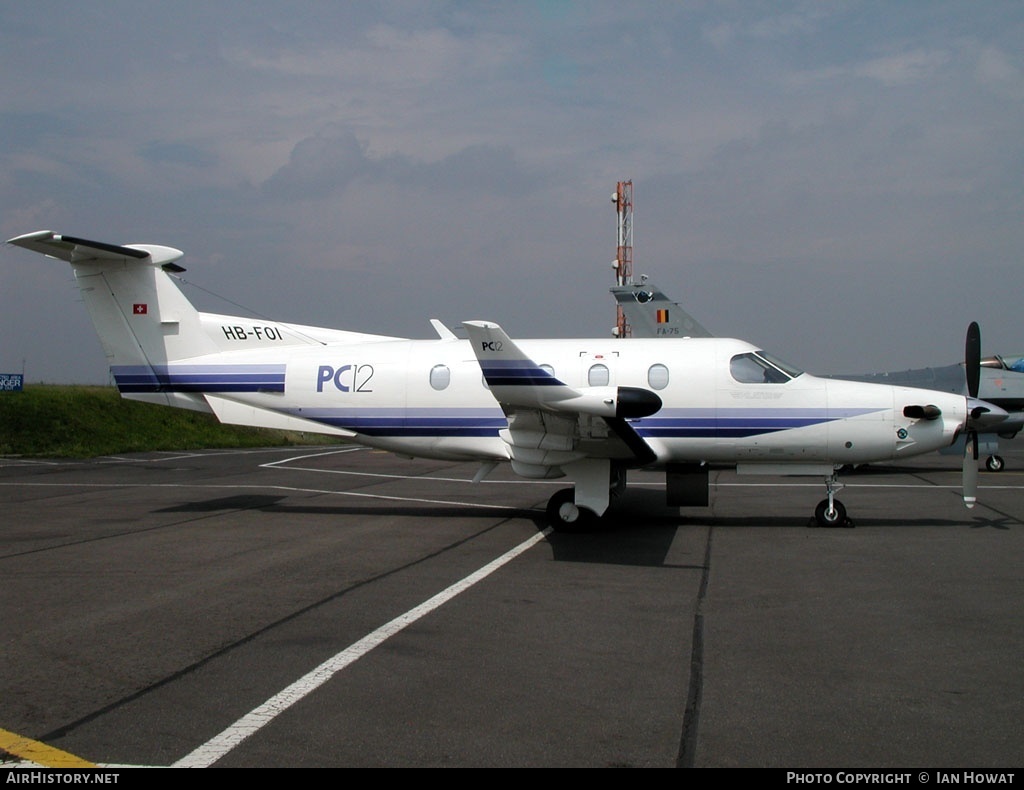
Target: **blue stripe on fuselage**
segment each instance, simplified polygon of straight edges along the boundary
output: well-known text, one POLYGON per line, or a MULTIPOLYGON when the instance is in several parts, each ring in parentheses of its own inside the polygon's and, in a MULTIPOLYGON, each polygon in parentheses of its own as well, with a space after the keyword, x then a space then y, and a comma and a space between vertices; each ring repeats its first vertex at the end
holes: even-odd
POLYGON ((680 409, 664 410, 651 417, 635 420, 630 423, 640 436, 647 437, 670 438, 743 438, 812 426, 876 412, 880 409, 853 409, 831 408, 827 409, 785 408, 780 409, 759 408, 755 409, 680 409))
MULTIPOLYGON (((498 431, 507 427, 507 421, 503 413, 495 409, 412 409, 390 408, 319 408, 315 409, 289 409, 288 414, 371 436, 394 437, 497 436, 498 431)), ((716 413, 714 409, 676 409, 669 415, 633 420, 629 422, 642 437, 677 438, 740 438, 761 435, 810 426, 878 411, 861 409, 775 409, 729 410, 716 413)))
POLYGON ((290 415, 371 436, 388 437, 437 437, 498 436, 498 431, 507 427, 507 421, 501 409, 437 409, 365 408, 298 408, 286 410, 290 415))
POLYGON ((165 365, 143 366, 112 366, 111 370, 120 393, 180 392, 203 393, 285 391, 285 364, 241 364, 237 365, 165 365))

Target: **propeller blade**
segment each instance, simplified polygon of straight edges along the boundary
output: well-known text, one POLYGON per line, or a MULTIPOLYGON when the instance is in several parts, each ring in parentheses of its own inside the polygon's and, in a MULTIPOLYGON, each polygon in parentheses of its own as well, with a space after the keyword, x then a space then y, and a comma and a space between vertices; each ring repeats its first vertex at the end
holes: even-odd
POLYGON ((962 474, 962 491, 964 504, 968 508, 973 508, 977 500, 978 463, 978 434, 973 423, 981 418, 989 411, 988 407, 971 401, 976 401, 980 385, 981 350, 980 329, 977 322, 971 322, 967 331, 965 346, 965 366, 968 394, 967 413, 963 427, 967 429, 965 437, 965 445, 962 474))
POLYGON ((963 464, 963 474, 962 487, 964 504, 968 509, 973 508, 977 500, 978 462, 978 438, 975 432, 971 431, 966 437, 963 464))
POLYGON ((965 347, 965 359, 968 393, 971 398, 977 398, 980 384, 981 343, 980 338, 980 329, 977 322, 972 322, 968 328, 965 347))

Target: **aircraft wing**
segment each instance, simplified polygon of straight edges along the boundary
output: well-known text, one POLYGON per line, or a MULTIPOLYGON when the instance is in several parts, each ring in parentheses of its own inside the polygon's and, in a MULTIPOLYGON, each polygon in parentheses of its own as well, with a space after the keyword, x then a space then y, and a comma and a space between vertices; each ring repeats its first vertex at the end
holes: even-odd
POLYGON ((487 385, 506 415, 510 426, 500 434, 509 447, 514 467, 522 476, 543 478, 561 475, 561 465, 588 458, 611 458, 639 466, 651 463, 656 457, 652 449, 628 423, 628 419, 648 416, 661 409, 661 399, 652 391, 631 387, 598 387, 572 388, 536 363, 514 343, 499 325, 483 321, 463 322, 487 385))

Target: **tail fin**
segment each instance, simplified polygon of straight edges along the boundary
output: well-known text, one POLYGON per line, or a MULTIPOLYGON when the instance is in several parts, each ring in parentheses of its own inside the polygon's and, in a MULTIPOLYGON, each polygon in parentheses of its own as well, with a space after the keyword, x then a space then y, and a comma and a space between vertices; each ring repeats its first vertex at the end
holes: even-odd
POLYGON ((663 337, 712 337, 713 335, 677 303, 672 301, 653 284, 645 280, 638 284, 614 287, 610 289, 618 305, 622 310, 630 327, 632 337, 640 338, 663 337))
POLYGON ((164 370, 169 363, 218 351, 216 344, 203 329, 200 315, 169 276, 168 272, 183 272, 183 268, 174 263, 184 254, 177 249, 154 245, 116 245, 56 234, 50 231, 40 231, 9 239, 10 243, 72 264, 77 283, 103 347, 113 374, 123 392, 129 391, 123 384, 139 377, 152 379, 155 371, 164 370))
POLYGON ((175 248, 152 245, 133 245, 119 246, 41 231, 11 239, 9 243, 69 262, 73 267, 77 283, 112 369, 143 365, 149 367, 161 366, 173 361, 218 351, 216 345, 203 330, 198 312, 169 277, 167 272, 183 272, 183 268, 173 263, 184 254, 175 248))

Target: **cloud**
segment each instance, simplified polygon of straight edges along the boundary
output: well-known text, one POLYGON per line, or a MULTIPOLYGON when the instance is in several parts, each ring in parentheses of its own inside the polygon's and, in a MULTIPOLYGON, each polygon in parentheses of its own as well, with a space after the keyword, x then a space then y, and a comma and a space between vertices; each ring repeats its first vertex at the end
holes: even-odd
POLYGON ((854 75, 875 80, 888 87, 911 84, 930 78, 950 59, 947 52, 918 49, 874 59, 848 69, 854 75))
POLYGON ((287 163, 271 176, 263 185, 264 192, 271 197, 289 199, 317 199, 345 189, 354 179, 375 169, 376 165, 367 157, 365 147, 350 129, 331 125, 317 134, 302 140, 294 146, 287 163))
POLYGON ((993 46, 988 46, 983 49, 979 55, 976 73, 978 81, 987 88, 995 93, 1003 95, 1018 101, 1024 98, 1024 75, 1019 64, 1000 48, 993 46))
POLYGON ((448 190, 452 189, 517 196, 527 192, 535 182, 519 163, 513 148, 505 145, 498 146, 485 144, 477 144, 465 148, 436 163, 412 167, 407 172, 407 182, 428 186, 432 189, 448 190))
MULTIPOLYGON (((949 349, 931 356, 921 322, 887 310, 889 293, 907 293, 950 314, 950 283, 962 280, 966 263, 975 282, 1004 282, 1024 253, 1022 162, 1024 66, 1018 51, 1024 25, 1017 2, 973 4, 916 0, 884 5, 825 0, 786 0, 780 3, 480 3, 410 0, 394 3, 253 2, 241 3, 68 3, 40 0, 0 11, 0 67, 11 77, 0 86, 0 217, 10 236, 43 228, 116 242, 146 241, 184 248, 194 281, 270 315, 395 333, 424 328, 423 311, 454 319, 505 314, 535 335, 606 335, 615 311, 607 293, 616 231, 608 196, 618 179, 636 182, 636 266, 670 292, 691 294, 719 333, 773 333, 771 346, 812 369, 943 364, 949 349), (808 325, 843 331, 884 310, 886 331, 907 342, 857 342, 810 349, 808 325), (388 310, 345 291, 368 276, 388 285, 388 310), (765 311, 759 294, 767 288, 783 308, 765 311), (899 363, 884 358, 905 346, 915 356, 899 363), (131 45, 159 35, 158 49, 131 45), (830 289, 826 299, 804 298, 819 287, 830 289)), ((63 313, 77 313, 58 267, 33 265, 14 249, 4 250, 0 355, 34 359, 69 378, 104 366, 75 348, 46 344, 47 336, 78 336, 78 326, 40 324, 34 315, 41 300, 22 273, 57 279, 63 313)), ((996 288, 975 304, 986 313, 985 336, 996 346, 1000 331, 1020 345, 1012 288, 996 288)))
POLYGON ((154 141, 141 147, 138 153, 141 157, 155 164, 163 164, 182 165, 194 168, 209 168, 216 164, 217 158, 214 154, 200 147, 186 143, 178 142, 166 142, 154 141))
POLYGON ((420 162, 408 156, 397 154, 380 157, 371 156, 365 143, 359 140, 351 129, 332 124, 319 133, 296 144, 287 162, 263 184, 264 194, 274 199, 293 199, 314 200, 342 193, 359 180, 378 180, 437 191, 450 192, 454 190, 497 193, 514 196, 522 194, 530 188, 532 179, 519 163, 512 146, 482 144, 470 145, 436 162, 420 162))
POLYGON ((786 79, 793 86, 807 86, 819 83, 832 83, 857 79, 866 79, 890 88, 899 87, 921 82, 931 78, 952 58, 947 51, 916 49, 909 51, 886 55, 844 65, 794 71, 786 79))

